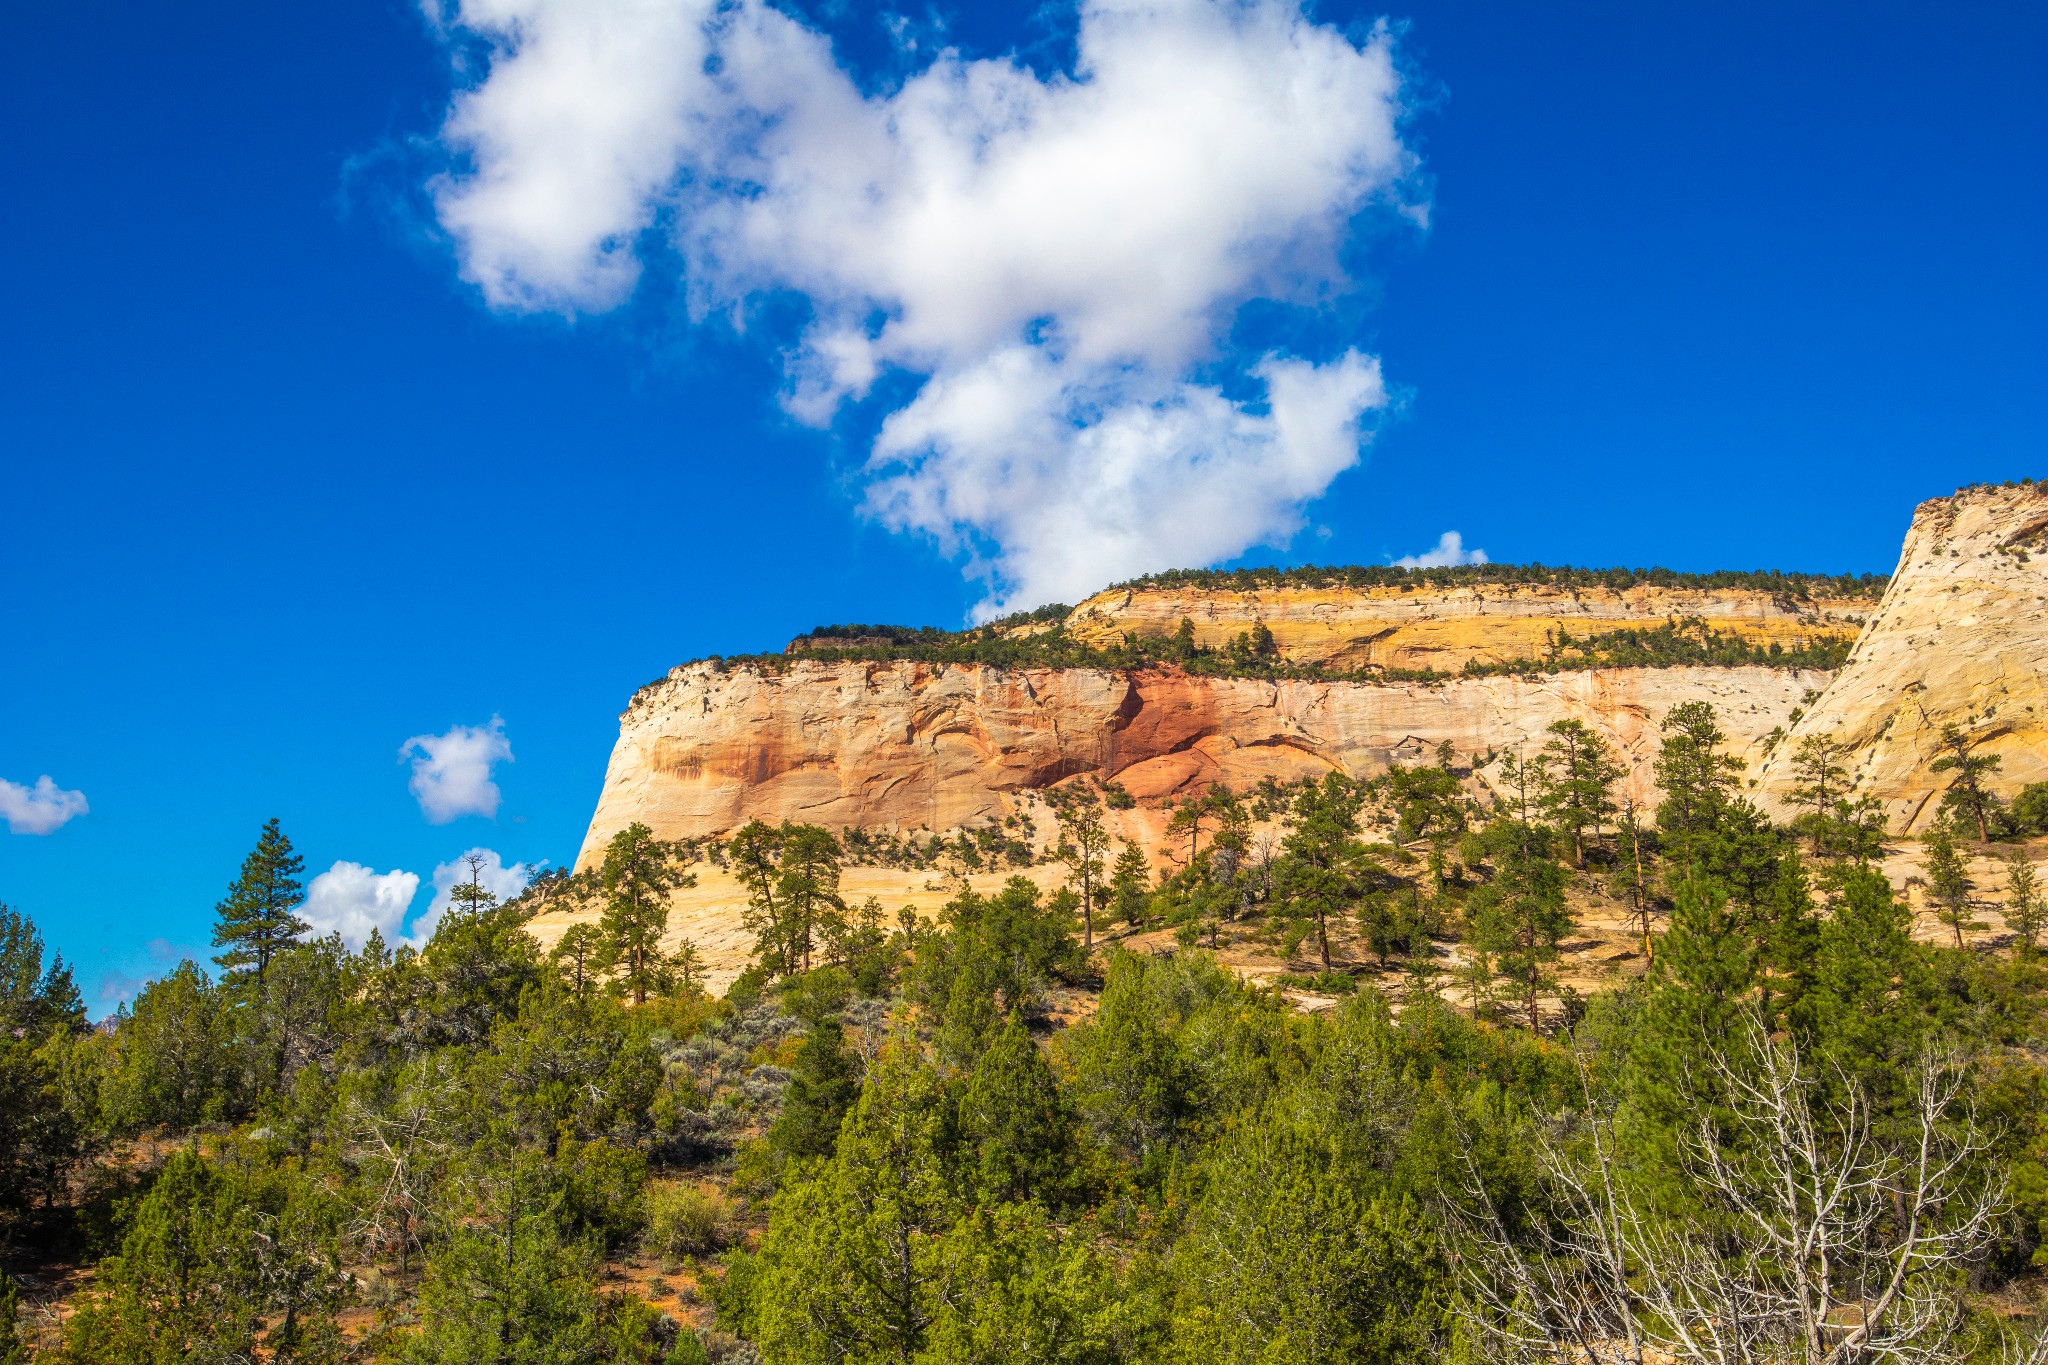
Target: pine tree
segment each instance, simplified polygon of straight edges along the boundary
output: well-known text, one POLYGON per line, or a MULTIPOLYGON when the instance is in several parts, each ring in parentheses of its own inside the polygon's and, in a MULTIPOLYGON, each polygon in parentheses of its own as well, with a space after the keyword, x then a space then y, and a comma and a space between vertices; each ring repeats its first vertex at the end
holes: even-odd
POLYGON ((292 912, 305 901, 300 877, 305 866, 274 818, 264 825, 256 847, 244 860, 240 874, 217 909, 212 945, 227 949, 213 960, 226 970, 228 980, 252 979, 258 989, 263 985, 270 961, 309 929, 307 924, 292 912))
POLYGON ((2008 856, 2006 863, 2008 897, 2004 916, 2007 926, 2014 934, 2022 954, 2032 956, 2043 928, 2044 912, 2043 896, 2037 886, 2035 867, 2023 849, 2014 849, 2008 856))
POLYGON ((1552 737, 1544 747, 1546 762, 1541 789, 1541 804, 1560 828, 1569 833, 1573 844, 1574 866, 1584 869, 1588 830, 1597 839, 1606 819, 1616 811, 1611 792, 1614 785, 1627 771, 1613 759, 1607 740, 1580 721, 1566 718, 1546 727, 1552 737))
POLYGON ((1024 1202, 1035 1198, 1051 1206, 1072 1190, 1076 1157, 1075 1114, 1053 1071, 1017 1015, 1013 1013, 970 1073, 960 1101, 961 1132, 974 1149, 983 1200, 1024 1202))
POLYGON ((669 892, 695 884, 695 877, 682 869, 674 846, 654 838, 651 829, 637 822, 616 834, 608 846, 600 875, 606 904, 600 924, 607 960, 620 969, 620 984, 630 991, 636 1006, 667 983, 667 960, 660 941, 667 928, 669 892))
POLYGON ((1727 804, 1733 799, 1736 775, 1742 770, 1743 762, 1719 752, 1725 740, 1710 703, 1695 701, 1675 706, 1662 723, 1664 738, 1655 766, 1655 778, 1665 797, 1655 815, 1672 868, 1677 871, 1699 860, 1702 851, 1697 845, 1714 834, 1727 804))
POLYGON ((1117 914, 1134 928, 1143 930, 1146 920, 1146 907, 1151 891, 1152 876, 1149 863, 1141 847, 1133 842, 1124 845, 1112 868, 1109 887, 1110 898, 1117 914))
POLYGON ((1929 766, 1933 772, 1952 772, 1956 775, 1942 802, 1942 810, 1963 816, 1975 824, 1980 842, 1989 842, 1991 817, 1998 811, 1998 800, 1984 787, 1984 777, 2002 764, 1999 756, 1974 754, 1971 742, 1955 724, 1943 726, 1939 741, 1940 756, 1929 766))
POLYGON ((1069 797, 1056 811, 1062 834, 1056 855, 1070 867, 1084 922, 1083 950, 1093 949, 1093 912, 1098 897, 1104 858, 1110 838, 1103 822, 1099 799, 1092 791, 1082 790, 1069 797))
POLYGON ((1966 866, 1953 838, 1945 827, 1937 825, 1922 838, 1928 854, 1926 863, 1929 897, 1935 908, 1938 919, 1953 930, 1958 950, 1965 946, 1964 930, 1982 927, 1970 915, 1972 885, 1966 866))
POLYGON ((1539 1027, 1538 998, 1542 989, 1552 983, 1549 967, 1558 957, 1562 940, 1577 926, 1564 895, 1565 874, 1551 854, 1547 830, 1518 819, 1499 822, 1487 832, 1497 859, 1494 877, 1470 897, 1467 908, 1473 957, 1489 963, 1493 974, 1514 986, 1522 997, 1532 1033, 1539 1027))
POLYGON ((1832 735, 1814 734, 1800 740, 1793 757, 1794 783, 1789 794, 1790 803, 1805 808, 1793 825, 1808 834, 1812 853, 1818 857, 1830 841, 1831 819, 1837 802, 1845 798, 1848 788, 1848 771, 1843 748, 1832 735))
POLYGON ((860 1094, 859 1066, 845 1046, 843 1027, 834 1020, 822 1020, 811 1028, 792 1063, 791 1078, 782 1098, 782 1108, 767 1137, 771 1147, 798 1157, 828 1157, 832 1152, 844 1117, 860 1094))
POLYGON ((595 967, 604 955, 604 934, 596 924, 585 922, 569 926, 550 953, 548 958, 565 976, 574 994, 580 998, 586 994, 590 986, 595 967))
POLYGON ((1294 827, 1283 842, 1282 894, 1287 906, 1313 923, 1323 971, 1331 970, 1330 923, 1354 907, 1366 892, 1369 877, 1381 869, 1357 837, 1361 800, 1334 771, 1321 785, 1304 790, 1294 803, 1294 827))

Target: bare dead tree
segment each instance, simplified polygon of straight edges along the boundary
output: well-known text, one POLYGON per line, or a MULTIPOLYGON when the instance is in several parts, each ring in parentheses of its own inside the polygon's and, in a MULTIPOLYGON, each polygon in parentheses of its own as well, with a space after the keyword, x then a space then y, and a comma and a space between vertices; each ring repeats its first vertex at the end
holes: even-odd
POLYGON ((1465 1250, 1468 1319, 1510 1361, 1626 1365, 1669 1359, 1699 1365, 1915 1365, 1945 1360, 1960 1322, 1955 1276, 1989 1244, 2003 1201, 2002 1185, 1982 1178, 1987 1143, 1962 1098, 1964 1071, 1955 1058, 1930 1053, 1919 1066, 1907 1113, 1879 1123, 1861 1086, 1839 1072, 1823 1072, 1752 1018, 1745 1038, 1709 1062, 1726 1095, 1726 1110, 1702 1121, 1680 1146, 1689 1213, 1652 1207, 1621 1170, 1612 1115, 1592 1109, 1571 1152, 1558 1133, 1537 1134, 1543 1170, 1565 1217, 1533 1247, 1520 1247, 1469 1168, 1453 1215, 1465 1250))
POLYGON ((366 1103, 362 1097, 351 1096, 344 1109, 343 1152, 361 1178, 365 1192, 347 1232, 376 1253, 394 1254, 401 1275, 408 1269, 413 1253, 422 1249, 439 1176, 454 1147, 446 1062, 437 1057, 422 1061, 419 1071, 403 1079, 397 1094, 384 1104, 366 1103))

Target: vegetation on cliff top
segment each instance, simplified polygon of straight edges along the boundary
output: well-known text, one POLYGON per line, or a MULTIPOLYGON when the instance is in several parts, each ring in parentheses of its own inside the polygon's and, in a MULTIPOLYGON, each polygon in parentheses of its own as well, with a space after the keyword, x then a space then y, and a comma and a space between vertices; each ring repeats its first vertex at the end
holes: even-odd
POLYGON ((1582 568, 1566 565, 1488 563, 1411 569, 1394 566, 1315 566, 1169 570, 1113 584, 1108 590, 1167 591, 1182 589, 1244 593, 1261 589, 1396 588, 1407 590, 1449 589, 1493 585, 1625 591, 1640 587, 1693 590, 1749 590, 1799 601, 1878 597, 1888 582, 1887 574, 1833 575, 1766 570, 1693 573, 1660 568, 1582 568))
POLYGON ((797 659, 831 662, 911 661, 1015 667, 1123 670, 1170 664, 1195 675, 1272 680, 1438 683, 1456 677, 1544 674, 1595 668, 1698 666, 1754 666, 1831 670, 1841 666, 1854 644, 1847 634, 1817 633, 1791 644, 1759 642, 1715 628, 1698 617, 1671 618, 1662 623, 1577 635, 1562 625, 1549 633, 1545 656, 1489 663, 1469 659, 1457 674, 1432 669, 1350 668, 1284 660, 1264 626, 1258 623, 1221 648, 1196 645, 1191 620, 1171 636, 1127 634, 1114 645, 1098 646, 1076 637, 1065 628, 1066 608, 1043 608, 1029 622, 1044 627, 1024 634, 1017 617, 962 631, 878 625, 841 625, 816 628, 784 653, 721 657, 711 661, 723 669, 744 664, 778 672, 797 659))

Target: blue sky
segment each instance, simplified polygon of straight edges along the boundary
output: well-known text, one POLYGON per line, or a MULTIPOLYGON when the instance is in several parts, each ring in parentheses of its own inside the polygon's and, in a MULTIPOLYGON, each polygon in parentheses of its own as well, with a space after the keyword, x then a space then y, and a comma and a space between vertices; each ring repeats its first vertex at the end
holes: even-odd
MULTIPOLYGON (((590 132, 551 180, 526 144, 631 86, 605 71, 537 118, 476 13, 434 29, 411 4, 13 7, 0 53, 7 296, 0 318, 0 524, 12 569, 0 605, 0 781, 83 793, 90 809, 45 833, 0 834, 0 897, 39 921, 99 1010, 206 939, 212 907, 265 817, 278 816, 317 872, 342 861, 422 879, 475 846, 525 864, 574 857, 626 697, 682 658, 765 648, 824 621, 956 622, 1164 555, 1249 562, 1386 562, 1456 531, 1495 560, 1887 571, 1913 503, 1965 482, 2048 475, 2048 97, 2038 76, 2048 17, 2038 5, 1330 5, 1219 47, 1133 19, 1096 49, 1130 113, 1171 105, 1162 144, 1119 139, 1115 100, 1075 90, 1077 16, 1071 7, 985 4, 886 23, 868 6, 793 6, 760 32, 788 44, 822 31, 848 99, 899 100, 947 43, 967 62, 1015 54, 1010 90, 1051 94, 1023 144, 1066 118, 1067 141, 1037 160, 1023 228, 999 201, 972 235, 922 237, 912 172, 882 198, 898 215, 858 231, 815 189, 734 195, 713 174, 777 174, 819 147, 725 140, 653 161, 624 235, 547 215, 605 199, 573 177, 647 148, 639 133, 590 132), (494 761, 495 814, 473 781, 430 822, 399 747, 499 719, 513 759, 494 761), (1257 280, 1201 276, 1134 323, 1123 312, 1147 287, 1119 277, 1208 234, 1222 272, 1259 233, 1257 280), (1098 524, 1094 470, 1164 433, 1178 451, 1133 487, 1200 500, 1098 524), (1284 116, 1230 102, 1320 43, 1335 94, 1284 116), (1371 435, 1364 454, 1276 433, 1285 375, 1371 435), (1005 379, 1004 438, 973 445, 975 384, 1014 361, 1052 386, 1035 408, 1005 379), (1327 133, 1350 158, 1337 182, 1278 154, 1327 133), (1248 508, 1246 477, 1284 466, 1298 494, 1248 508), (449 116, 455 91, 496 91, 464 140, 449 116), (1102 246, 1156 199, 1174 203, 1119 256, 1102 246), (497 154, 535 195, 480 201, 497 154), (1214 182, 1170 179, 1179 128, 1214 182), (777 237, 733 235, 732 215, 774 211, 777 237), (1107 196, 1099 220, 1068 213, 1067 186, 1107 196), (1116 198, 1123 177, 1167 177, 1137 205, 1116 198), (1202 81, 1146 85, 1189 55, 1202 81), (1285 547, 1244 539, 1300 520, 1285 547), (1023 324, 972 334, 1007 307, 1023 324)), ((942 107, 923 144, 898 126, 812 167, 943 162, 966 114, 942 107)), ((734 49, 725 115, 793 71, 789 55, 746 68, 734 49)), ((634 36, 635 77, 666 93, 674 53, 634 36)), ((566 47, 559 6, 520 0, 566 47)))

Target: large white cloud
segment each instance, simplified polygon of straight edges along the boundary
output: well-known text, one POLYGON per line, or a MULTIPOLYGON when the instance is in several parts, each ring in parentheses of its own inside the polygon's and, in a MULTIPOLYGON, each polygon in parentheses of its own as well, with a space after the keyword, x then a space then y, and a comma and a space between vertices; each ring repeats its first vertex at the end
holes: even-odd
POLYGON ((1375 361, 1342 350, 1317 362, 1240 351, 1228 340, 1244 304, 1260 299, 1315 307, 1349 286, 1339 255, 1359 214, 1377 203, 1412 215, 1413 159, 1399 136, 1403 89, 1385 29, 1356 40, 1307 18, 1296 0, 1084 0, 1073 73, 1042 77, 1014 61, 943 54, 892 91, 864 96, 821 35, 761 0, 447 0, 438 17, 479 78, 456 94, 441 135, 458 164, 432 185, 438 214, 468 278, 495 308, 571 312, 610 309, 630 294, 643 268, 642 239, 656 224, 682 258, 695 307, 743 317, 748 300, 793 292, 809 302, 811 323, 789 359, 788 409, 823 425, 892 371, 923 381, 914 398, 887 419, 870 458, 870 511, 972 557, 993 586, 990 607, 1078 595, 1109 577, 1222 557, 1290 535, 1307 503, 1359 457, 1362 418, 1386 401, 1375 361))
POLYGON ((10 831, 15 834, 44 835, 50 834, 75 817, 89 813, 88 803, 82 791, 61 789, 48 774, 42 776, 30 787, 0 778, 0 818, 4 818, 10 831))
POLYGON ((495 763, 514 759, 501 718, 494 716, 488 724, 474 727, 457 724, 441 735, 419 735, 408 739, 399 751, 400 761, 410 758, 412 771, 409 786, 429 822, 440 825, 469 814, 495 817, 502 796, 491 775, 495 763))
POLYGON ((296 912, 318 937, 337 932, 350 949, 360 948, 374 929, 389 943, 394 941, 421 883, 419 875, 402 869, 379 874, 369 866, 338 860, 330 869, 316 876, 308 886, 306 901, 296 912))

